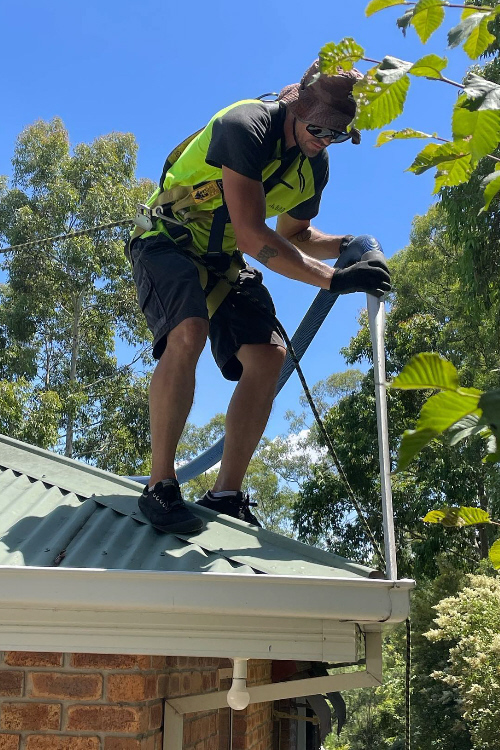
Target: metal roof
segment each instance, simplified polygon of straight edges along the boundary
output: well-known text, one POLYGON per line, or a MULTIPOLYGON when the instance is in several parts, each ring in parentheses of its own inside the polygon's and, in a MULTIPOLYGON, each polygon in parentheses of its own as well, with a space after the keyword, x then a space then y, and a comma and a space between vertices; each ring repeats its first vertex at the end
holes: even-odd
POLYGON ((0 566, 31 566, 81 568, 100 568, 117 570, 224 573, 366 578, 373 572, 369 569, 324 551, 197 506, 195 512, 203 518, 205 524, 199 533, 190 535, 161 533, 152 527, 138 509, 137 499, 143 488, 140 484, 90 466, 0 435, 0 566))

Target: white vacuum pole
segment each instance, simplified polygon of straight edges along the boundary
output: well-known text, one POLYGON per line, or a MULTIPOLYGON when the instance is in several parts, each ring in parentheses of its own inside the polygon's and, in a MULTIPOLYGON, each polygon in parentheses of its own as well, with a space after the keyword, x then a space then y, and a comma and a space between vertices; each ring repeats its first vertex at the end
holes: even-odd
POLYGON ((383 300, 367 293, 367 305, 372 345, 373 353, 376 405, 382 502, 384 537, 386 564, 386 577, 390 580, 397 581, 397 567, 391 481, 386 389, 385 350, 385 305, 383 300))

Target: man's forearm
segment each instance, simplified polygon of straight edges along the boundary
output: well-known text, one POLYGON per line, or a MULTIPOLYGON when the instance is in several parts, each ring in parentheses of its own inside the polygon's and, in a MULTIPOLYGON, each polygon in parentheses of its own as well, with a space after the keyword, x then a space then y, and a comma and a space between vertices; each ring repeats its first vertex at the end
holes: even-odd
POLYGON ((288 238, 290 242, 304 253, 319 260, 333 259, 339 257, 340 251, 340 243, 345 235, 338 236, 326 234, 311 226, 306 229, 288 238))
POLYGON ((329 289, 333 272, 333 268, 314 257, 306 253, 273 230, 266 226, 262 230, 247 238, 246 243, 240 243, 239 249, 255 258, 272 270, 286 277, 294 279, 325 289, 329 289))

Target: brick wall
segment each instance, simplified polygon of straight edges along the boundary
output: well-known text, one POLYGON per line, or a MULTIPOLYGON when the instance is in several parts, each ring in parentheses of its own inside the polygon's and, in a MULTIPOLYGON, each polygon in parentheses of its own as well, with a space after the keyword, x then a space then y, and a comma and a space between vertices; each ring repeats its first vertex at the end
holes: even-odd
MULTIPOLYGON (((230 666, 228 660, 187 657, 167 657, 124 655, 75 654, 21 652, 0 652, 0 750, 162 750, 164 699, 215 691, 227 685, 219 685, 218 669, 230 666)), ((228 745, 228 709, 187 714, 184 719, 184 750, 224 750, 228 745)), ((256 704, 241 712, 235 712, 233 719, 233 750, 272 750, 272 704, 256 704)), ((256 661, 249 663, 249 685, 265 684, 271 681, 270 662, 256 661)))
MULTIPOLYGON (((249 706, 243 711, 233 712, 233 750, 273 750, 273 703, 256 703, 249 706)), ((268 684, 271 682, 271 661, 250 661, 248 667, 248 677, 247 682, 248 686, 268 684)))

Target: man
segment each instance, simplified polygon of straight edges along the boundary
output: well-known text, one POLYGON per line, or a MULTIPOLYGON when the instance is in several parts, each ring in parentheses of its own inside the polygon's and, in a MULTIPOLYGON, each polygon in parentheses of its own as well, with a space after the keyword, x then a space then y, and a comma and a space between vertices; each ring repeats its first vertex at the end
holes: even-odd
POLYGON ((318 213, 321 195, 329 177, 326 147, 333 143, 361 141, 359 131, 347 130, 356 112, 351 89, 360 75, 356 70, 330 77, 319 75, 318 60, 306 72, 301 83, 285 87, 275 103, 247 99, 218 112, 203 130, 186 140, 167 159, 158 189, 147 205, 160 206, 166 221, 155 219, 150 231, 136 229, 129 249, 140 304, 154 337, 153 354, 159 361, 151 380, 150 401, 152 468, 150 481, 139 501, 139 507, 153 525, 164 531, 192 532, 201 529, 201 520, 187 508, 182 498, 174 469, 175 450, 193 402, 196 364, 209 335, 214 358, 226 379, 238 381, 227 412, 225 448, 215 485, 198 504, 260 526, 241 490, 243 477, 269 417, 278 377, 285 357, 285 347, 273 321, 274 308, 259 271, 247 266, 241 255, 245 253, 277 273, 336 293, 364 291, 380 295, 391 289, 386 265, 377 261, 359 262, 346 269, 334 269, 323 260, 337 258, 353 237, 327 235, 312 227, 310 222, 318 213), (219 280, 186 254, 186 247, 232 278, 270 311, 265 315, 245 295, 226 286, 221 297, 219 280), (265 218, 278 215, 276 232, 266 226, 265 218), (219 297, 209 320, 208 307, 213 296, 219 297))

